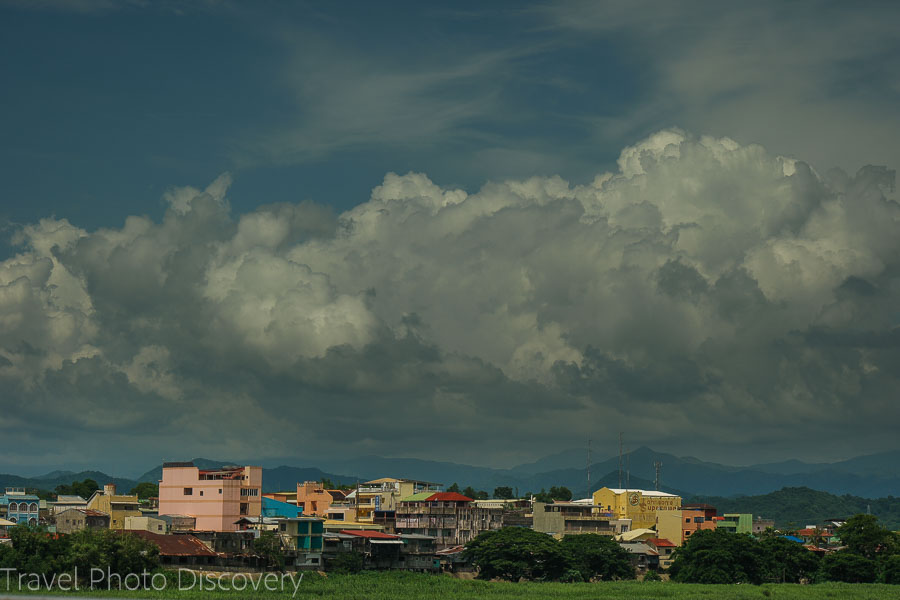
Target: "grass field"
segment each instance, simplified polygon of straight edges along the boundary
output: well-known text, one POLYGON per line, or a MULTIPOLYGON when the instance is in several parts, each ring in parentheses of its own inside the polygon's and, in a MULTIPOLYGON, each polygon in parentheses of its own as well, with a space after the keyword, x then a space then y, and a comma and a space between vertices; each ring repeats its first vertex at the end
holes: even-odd
MULTIPOLYGON (((332 575, 325 577, 306 575, 297 587, 295 598, 308 599, 316 598, 360 600, 429 599, 454 600, 460 598, 486 598, 494 600, 537 600, 557 598, 595 600, 671 599, 675 600, 706 599, 738 600, 751 599, 817 600, 822 599, 859 600, 900 599, 900 586, 857 584, 827 584, 811 585, 767 584, 762 586, 678 584, 666 582, 615 582, 584 584, 483 582, 459 580, 448 576, 405 573, 364 573, 357 575, 332 575)), ((126 598, 172 598, 178 600, 206 600, 257 598, 261 599, 290 598, 295 590, 289 586, 284 592, 222 591, 180 590, 174 585, 163 591, 89 591, 84 589, 67 595, 126 598)), ((0 599, 9 593, 0 584, 0 599)), ((38 595, 50 595, 45 590, 38 595)))

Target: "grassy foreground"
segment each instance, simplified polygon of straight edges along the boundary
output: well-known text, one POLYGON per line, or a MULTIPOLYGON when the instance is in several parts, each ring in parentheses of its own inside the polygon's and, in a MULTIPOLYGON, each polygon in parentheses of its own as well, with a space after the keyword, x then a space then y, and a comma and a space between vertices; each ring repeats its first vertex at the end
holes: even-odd
MULTIPOLYGON (((438 598, 445 600, 468 598, 539 600, 550 598, 627 600, 642 599, 720 599, 724 600, 753 599, 817 600, 821 599, 862 600, 895 599, 900 597, 900 586, 869 584, 823 584, 813 585, 767 584, 763 586, 679 584, 664 582, 610 582, 586 584, 484 582, 460 580, 448 576, 405 573, 363 573, 356 575, 331 575, 327 578, 307 573, 296 588, 295 598, 305 599, 318 598, 360 600, 380 600, 438 598)), ((261 599, 290 598, 295 589, 288 585, 284 591, 233 591, 186 589, 170 586, 164 591, 126 591, 84 590, 68 593, 41 591, 38 595, 67 595, 127 598, 168 598, 188 600, 206 600, 257 598, 261 599)), ((0 598, 10 594, 0 585, 0 598)))

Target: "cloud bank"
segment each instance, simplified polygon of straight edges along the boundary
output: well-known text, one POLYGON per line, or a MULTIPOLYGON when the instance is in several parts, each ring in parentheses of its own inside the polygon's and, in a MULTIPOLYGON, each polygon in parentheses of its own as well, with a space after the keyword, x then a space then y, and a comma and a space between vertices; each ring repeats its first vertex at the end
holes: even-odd
POLYGON ((195 455, 247 457, 377 453, 505 465, 624 430, 630 441, 711 457, 853 454, 892 447, 899 422, 900 311, 900 205, 889 199, 895 172, 868 166, 851 176, 837 170, 821 174, 801 162, 723 138, 699 137, 672 128, 622 150, 617 172, 600 174, 588 185, 572 185, 558 177, 488 183, 476 193, 440 187, 422 173, 388 174, 367 201, 338 216, 317 204, 262 204, 252 213, 232 215, 228 203, 229 174, 205 187, 172 189, 162 222, 130 215, 121 228, 86 231, 64 219, 48 219, 20 228, 13 240, 21 251, 0 264, 0 458, 11 464, 67 458, 101 462, 113 451, 124 460, 154 461, 195 455), (36 457, 23 449, 29 444, 41 447, 36 457))

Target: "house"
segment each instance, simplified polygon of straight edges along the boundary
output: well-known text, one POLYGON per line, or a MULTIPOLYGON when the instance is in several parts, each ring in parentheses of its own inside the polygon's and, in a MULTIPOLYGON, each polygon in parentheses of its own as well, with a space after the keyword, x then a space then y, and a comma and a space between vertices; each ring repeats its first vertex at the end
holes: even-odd
POLYGON ((620 519, 611 513, 600 510, 598 506, 576 502, 557 502, 551 503, 535 502, 533 510, 533 530, 549 534, 561 539, 564 535, 590 533, 613 536, 626 532, 630 529, 631 523, 629 519, 620 519))
POLYGON ((274 518, 278 517, 289 518, 295 518, 301 516, 303 512, 303 508, 291 503, 281 501, 263 496, 261 503, 262 516, 274 518))
POLYGON ((335 498, 324 487, 321 482, 309 481, 305 481, 297 484, 296 503, 305 515, 324 517, 335 498))
POLYGON ((437 549, 466 544, 483 531, 501 529, 503 509, 497 508, 478 508, 472 499, 455 492, 420 492, 401 500, 396 509, 396 533, 401 534, 416 534, 435 537, 437 549))
POLYGON ((66 534, 87 529, 110 529, 110 515, 96 510, 88 509, 71 508, 56 514, 56 532, 66 534))
POLYGON ((659 567, 666 570, 672 564, 674 551, 677 547, 676 544, 669 540, 662 538, 650 538, 644 541, 649 547, 657 552, 658 556, 659 567))
POLYGON ((5 510, 5 519, 10 522, 16 524, 38 525, 40 517, 40 501, 39 497, 33 494, 27 494, 25 488, 19 487, 9 487, 5 489, 5 494, 0 497, 0 504, 5 510))
POLYGON ((164 535, 142 530, 136 530, 128 533, 137 536, 158 546, 160 563, 164 566, 171 566, 199 568, 205 567, 210 568, 217 566, 219 555, 211 549, 195 536, 187 534, 164 535))
POLYGON ((58 495, 55 501, 48 502, 49 511, 51 515, 55 515, 66 510, 74 508, 77 509, 87 509, 87 500, 77 495, 58 495))
POLYGON ((140 503, 137 495, 117 495, 116 484, 106 484, 102 489, 94 492, 87 502, 87 508, 110 515, 110 529, 124 531, 125 517, 138 517, 142 515, 139 509, 140 503))
POLYGON ((620 542, 620 546, 628 552, 630 561, 638 574, 643 574, 650 570, 654 571, 658 571, 660 566, 659 553, 645 542, 620 542))
POLYGON ((284 541, 284 545, 295 555, 294 566, 301 568, 321 569, 323 562, 322 556, 324 548, 324 519, 312 516, 302 516, 294 518, 279 519, 279 535, 284 541))
POLYGON ((758 516, 753 519, 752 525, 752 529, 751 533, 758 535, 765 532, 766 530, 770 528, 774 530, 775 526, 775 521, 770 519, 764 519, 758 516))
POLYGON ((8 529, 16 526, 16 523, 7 520, 0 517, 0 540, 8 539, 8 529))
POLYGON ((140 530, 160 534, 168 534, 171 526, 167 520, 154 516, 148 516, 135 517, 125 517, 125 524, 124 529, 128 531, 135 531, 140 530))
POLYGON ((236 522, 242 517, 258 517, 261 513, 262 468, 254 466, 236 466, 217 469, 200 469, 190 462, 168 462, 163 464, 162 479, 159 485, 159 515, 190 515, 196 519, 195 529, 209 531, 237 531, 236 522))
POLYGON ((724 514, 720 520, 717 520, 717 529, 723 530, 733 533, 751 533, 753 528, 753 516, 750 514, 724 514))
POLYGON ((715 530, 717 527, 717 511, 715 507, 707 504, 689 504, 682 507, 682 521, 681 543, 683 543, 690 538, 690 536, 701 530, 715 530))
POLYGON ((164 521, 167 525, 167 531, 171 533, 184 532, 189 532, 196 529, 196 518, 189 515, 176 515, 155 515, 155 518, 164 521))

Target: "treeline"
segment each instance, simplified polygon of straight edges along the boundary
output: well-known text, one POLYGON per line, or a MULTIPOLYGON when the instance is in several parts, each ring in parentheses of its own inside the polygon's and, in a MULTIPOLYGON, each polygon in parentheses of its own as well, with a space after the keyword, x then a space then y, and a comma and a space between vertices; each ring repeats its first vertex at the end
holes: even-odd
POLYGON ((87 529, 67 535, 52 534, 41 528, 19 526, 8 529, 12 544, 0 544, 0 569, 11 569, 28 577, 38 575, 42 578, 43 587, 47 587, 49 582, 86 583, 103 587, 121 587, 127 575, 159 572, 158 547, 138 536, 106 530, 87 529))
POLYGON ((520 580, 574 582, 601 580, 635 579, 635 573, 627 551, 609 537, 595 534, 566 535, 559 541, 547 534, 520 527, 507 527, 502 529, 484 532, 466 545, 464 555, 478 570, 478 579, 502 579, 516 582, 520 580))
POLYGON ((696 532, 681 549, 676 550, 674 561, 668 572, 676 582, 714 584, 785 582, 789 583, 834 581, 852 583, 876 583, 900 584, 900 536, 879 525, 875 516, 860 514, 849 519, 837 532, 845 549, 827 554, 821 558, 798 543, 770 532, 757 539, 750 535, 729 533, 722 530, 705 530, 696 532))
POLYGON ((876 499, 870 499, 849 495, 839 496, 805 487, 787 487, 778 491, 763 495, 731 498, 717 497, 695 497, 684 502, 704 502, 714 505, 720 514, 731 513, 748 513, 766 518, 774 519, 777 527, 782 528, 790 526, 803 527, 809 524, 818 524, 826 519, 842 518, 861 513, 870 513, 877 516, 879 520, 885 527, 895 530, 900 529, 900 498, 892 496, 876 499))

